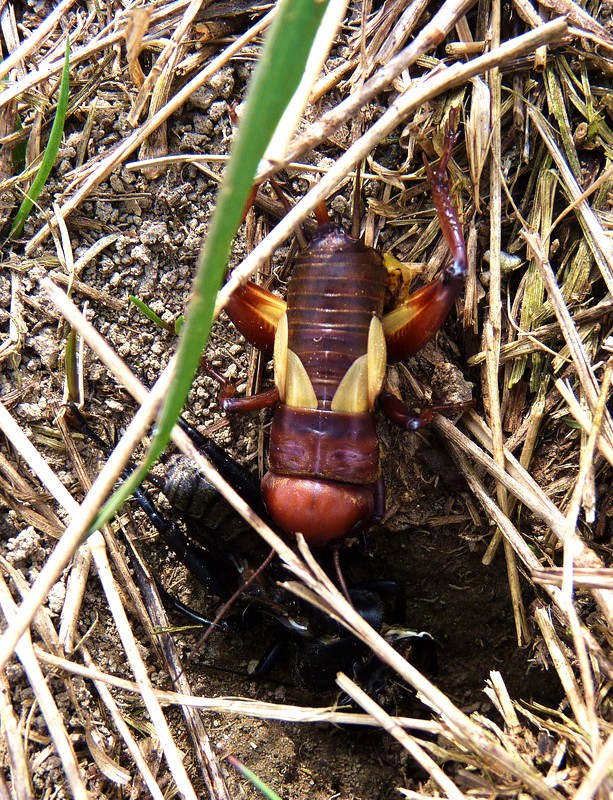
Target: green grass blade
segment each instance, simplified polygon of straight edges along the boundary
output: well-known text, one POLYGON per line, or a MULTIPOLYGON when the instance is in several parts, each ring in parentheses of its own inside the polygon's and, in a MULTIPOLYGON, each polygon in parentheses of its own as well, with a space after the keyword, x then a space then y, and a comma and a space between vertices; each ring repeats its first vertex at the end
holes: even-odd
POLYGON ((141 312, 145 317, 164 330, 173 333, 175 332, 175 327, 167 323, 160 317, 143 301, 133 295, 129 295, 129 299, 141 312))
POLYGON ((322 2, 315 0, 282 0, 270 29, 250 85, 241 122, 219 193, 216 207, 200 256, 193 294, 181 332, 176 375, 161 414, 155 437, 141 467, 121 487, 105 505, 91 529, 97 528, 112 517, 146 475, 167 444, 173 427, 182 409, 210 332, 216 297, 223 279, 232 244, 260 162, 280 120, 301 81, 307 61, 323 16, 332 1, 322 2))
POLYGON ((128 298, 141 312, 146 317, 153 322, 159 327, 169 332, 170 333, 178 335, 184 323, 185 317, 184 315, 179 315, 172 324, 166 322, 161 318, 143 301, 139 298, 133 295, 129 295, 128 298))
POLYGON ((10 237, 15 237, 20 235, 26 220, 34 204, 44 187, 57 157, 63 134, 65 119, 69 96, 70 70, 69 60, 70 50, 70 42, 67 36, 65 58, 60 85, 57 109, 42 162, 26 196, 19 207, 11 228, 10 237))
POLYGON ((240 760, 233 756, 228 756, 227 761, 260 792, 262 793, 267 800, 281 800, 281 798, 261 779, 240 761, 240 760))

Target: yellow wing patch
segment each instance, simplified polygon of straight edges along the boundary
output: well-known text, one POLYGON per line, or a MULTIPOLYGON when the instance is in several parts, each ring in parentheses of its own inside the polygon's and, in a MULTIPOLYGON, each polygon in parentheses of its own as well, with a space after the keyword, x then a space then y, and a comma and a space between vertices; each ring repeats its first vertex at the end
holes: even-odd
POLYGON ((332 399, 331 410, 339 412, 363 412, 369 410, 368 391, 368 357, 365 353, 355 361, 344 375, 332 399))
POLYGON ((277 387, 281 401, 292 407, 316 409, 318 404, 313 386, 304 366, 297 355, 288 348, 288 326, 287 315, 283 314, 278 320, 275 338, 273 360, 274 358, 275 383, 277 387))
POLYGON ((288 325, 287 314, 285 313, 277 320, 277 325, 274 342, 273 360, 274 368, 275 383, 280 395, 280 400, 285 403, 285 393, 287 374, 288 333, 288 325))
POLYGON ((376 399, 381 390, 386 370, 386 348, 385 339, 381 322, 377 317, 373 317, 369 329, 367 352, 356 360, 347 371, 343 377, 336 391, 330 407, 334 411, 349 413, 357 413, 369 411, 373 408, 376 399))
POLYGON ((300 408, 316 409, 318 405, 317 398, 310 379, 305 368, 300 359, 294 352, 288 349, 287 352, 287 372, 286 389, 284 402, 289 406, 300 408))
POLYGON ((368 381, 369 407, 373 408, 376 400, 381 390, 385 377, 387 366, 387 352, 385 336, 381 320, 374 316, 369 329, 367 357, 368 355, 368 381))

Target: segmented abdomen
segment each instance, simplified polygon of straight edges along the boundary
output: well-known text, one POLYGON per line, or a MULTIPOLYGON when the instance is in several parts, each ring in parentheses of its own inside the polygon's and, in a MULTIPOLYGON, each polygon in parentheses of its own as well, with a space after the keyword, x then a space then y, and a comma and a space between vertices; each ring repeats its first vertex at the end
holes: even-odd
POLYGON ((335 226, 323 226, 319 235, 297 259, 288 287, 287 310, 289 333, 288 348, 298 355, 308 373, 321 408, 328 408, 341 379, 354 361, 366 352, 369 329, 373 315, 382 316, 386 276, 381 254, 357 241, 335 226))

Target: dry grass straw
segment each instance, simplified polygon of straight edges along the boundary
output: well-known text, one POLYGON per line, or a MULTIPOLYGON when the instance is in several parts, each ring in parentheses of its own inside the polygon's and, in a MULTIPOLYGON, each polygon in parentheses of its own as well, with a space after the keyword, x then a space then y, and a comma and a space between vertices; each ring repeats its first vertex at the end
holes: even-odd
MULTIPOLYGON (((370 645, 432 708, 434 720, 392 719, 345 676, 338 682, 366 713, 342 716, 354 725, 378 724, 390 733, 429 774, 433 783, 417 796, 487 796, 525 792, 545 798, 606 796, 613 737, 603 714, 607 682, 613 679, 609 647, 613 624, 613 581, 610 570, 585 537, 588 522, 598 513, 599 454, 613 466, 609 356, 602 351, 612 299, 590 295, 597 279, 611 292, 613 285, 613 245, 603 222, 611 171, 584 185, 567 97, 577 115, 592 116, 593 140, 612 157, 613 133, 596 111, 602 97, 592 93, 587 68, 576 78, 563 47, 552 64, 547 46, 568 34, 564 20, 545 23, 525 0, 514 3, 518 14, 535 29, 515 39, 501 41, 499 3, 488 9, 490 48, 485 50, 485 18, 479 17, 473 35, 464 16, 474 3, 449 0, 406 48, 401 45, 416 24, 415 7, 405 9, 398 23, 373 26, 374 37, 349 62, 357 90, 305 130, 281 160, 297 160, 391 84, 407 80, 406 89, 242 263, 219 296, 218 305, 282 243, 300 221, 390 133, 423 106, 476 78, 466 144, 473 182, 489 173, 489 188, 482 179, 465 214, 471 255, 477 248, 476 217, 488 196, 490 268, 486 302, 475 276, 471 285, 471 309, 487 306, 481 349, 470 363, 482 366, 484 416, 470 411, 457 426, 440 417, 434 423, 450 446, 473 494, 496 531, 488 557, 503 540, 514 601, 518 641, 527 642, 534 621, 566 695, 564 710, 529 707, 510 697, 501 674, 493 672, 486 690, 504 723, 465 714, 371 629, 330 583, 304 545, 297 554, 274 535, 215 472, 179 429, 173 440, 280 555, 296 578, 287 587, 322 607, 370 645), (530 474, 548 418, 575 470, 555 493, 530 474), (512 110, 531 132, 530 172, 519 198, 514 184, 522 165, 504 171, 503 122, 512 110), (408 70, 443 40, 457 24, 464 52, 483 54, 437 68, 417 83, 408 81, 408 70), (536 53, 536 66, 544 72, 543 92, 524 97, 520 83, 509 83, 504 71, 524 64, 536 53), (520 250, 524 241, 528 266, 512 297, 503 249, 508 243, 520 250), (549 733, 559 746, 547 769, 537 766, 536 729, 549 733), (540 605, 528 613, 521 603, 520 575, 542 589, 540 605), (595 609, 592 619, 581 618, 573 599, 590 597, 595 609), (516 390, 530 369, 532 398, 521 406, 516 390), (510 437, 506 419, 516 403, 523 420, 510 437), (559 245, 567 250, 557 275, 550 264, 559 245), (419 740, 406 731, 435 733, 436 740, 419 740), (444 760, 459 767, 451 776, 438 765, 444 760), (491 103, 488 115, 476 115, 477 103, 491 103), (563 427, 570 414, 583 433, 563 427), (536 520, 546 534, 533 533, 527 520, 536 520), (554 567, 556 551, 563 552, 562 568, 554 567), (506 207, 514 208, 511 236, 506 207)), ((95 689, 129 758, 120 764, 97 739, 93 720, 82 718, 90 760, 112 782, 120 786, 138 777, 153 797, 165 796, 146 756, 148 747, 160 746, 177 789, 185 798, 197 796, 163 709, 176 704, 183 710, 203 779, 212 798, 230 796, 198 710, 302 722, 339 721, 339 712, 234 699, 194 697, 171 636, 158 636, 152 626, 167 627, 164 610, 152 591, 155 619, 150 621, 111 531, 95 533, 85 543, 82 536, 151 423, 172 376, 172 363, 150 394, 51 280, 45 282, 46 294, 116 378, 142 406, 91 489, 85 469, 80 473, 86 499, 78 505, 4 405, 0 405, 2 432, 56 502, 11 503, 23 523, 61 539, 30 588, 15 567, 1 558, 0 602, 7 626, 0 640, 0 662, 5 668, 15 652, 22 665, 73 797, 87 797, 84 770, 78 765, 63 716, 45 678, 53 675, 78 709, 78 692, 95 689), (103 588, 133 676, 129 681, 98 669, 94 652, 79 640, 76 626, 91 562, 103 588), (153 687, 125 607, 127 596, 175 679, 175 693, 153 687), (45 606, 46 597, 72 558, 72 566, 58 634, 45 606), (117 698, 140 697, 154 727, 134 735, 117 698)), ((91 39, 84 24, 75 30, 71 60, 76 74, 93 56, 110 58, 130 21, 131 76, 138 83, 137 53, 165 41, 155 67, 131 95, 130 120, 136 127, 111 150, 72 173, 53 217, 25 245, 29 255, 53 232, 62 267, 51 278, 111 308, 118 308, 115 297, 79 281, 86 264, 114 242, 114 233, 74 262, 66 221, 116 168, 170 118, 190 95, 267 27, 274 9, 216 54, 191 53, 190 44, 198 3, 155 4, 148 19, 135 20, 129 7, 91 39), (171 77, 180 62, 202 70, 169 100, 171 77)), ((70 2, 64 2, 2 62, 2 73, 12 78, 0 96, 0 108, 27 102, 28 93, 43 92, 60 70, 70 2)), ((34 797, 23 733, 13 709, 9 683, 2 671, 1 709, 10 781, 18 797, 34 797)), ((567 13, 574 28, 566 42, 579 49, 590 39, 603 49, 583 52, 590 64, 611 69, 611 39, 601 24, 572 3, 556 2, 554 15, 567 13)), ((26 333, 22 266, 12 258, 5 263, 12 270, 11 331, 0 353, 5 360, 20 352, 26 333)), ((0 454, 0 489, 5 496, 33 497, 35 483, 0 454)), ((329 73, 315 91, 322 96, 342 79, 345 68, 329 73)), ((428 249, 426 227, 412 248, 417 258, 428 249)), ((65 428, 64 443, 77 467, 81 461, 65 428)), ((95 96, 100 75, 94 71, 88 97, 95 96)), ((446 95, 437 114, 442 118, 453 99, 446 95)), ((387 177, 388 186, 405 186, 399 176, 387 177)), ((373 173, 386 180, 385 171, 373 163, 373 173)), ((408 131, 409 150, 414 149, 414 132, 408 131)))

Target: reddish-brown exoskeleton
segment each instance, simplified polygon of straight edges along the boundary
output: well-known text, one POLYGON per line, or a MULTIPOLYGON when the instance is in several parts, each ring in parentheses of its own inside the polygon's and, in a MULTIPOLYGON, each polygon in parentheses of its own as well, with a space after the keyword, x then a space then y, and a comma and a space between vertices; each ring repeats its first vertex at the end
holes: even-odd
POLYGON ((320 226, 315 237, 295 261, 285 301, 250 282, 234 292, 225 310, 236 327, 257 349, 274 352, 275 389, 252 397, 236 398, 222 392, 222 407, 228 411, 251 410, 275 405, 270 438, 269 469, 262 481, 263 498, 272 519, 291 537, 300 531, 309 544, 319 546, 336 542, 380 519, 385 508, 374 413, 376 404, 400 427, 412 431, 431 420, 432 408, 425 408, 417 418, 396 397, 382 390, 387 364, 403 360, 420 350, 437 333, 463 286, 466 273, 466 249, 459 219, 450 196, 447 168, 456 136, 448 129, 441 161, 434 172, 425 164, 440 224, 453 258, 440 277, 418 290, 387 314, 383 312, 388 275, 382 254, 329 222, 320 226))

